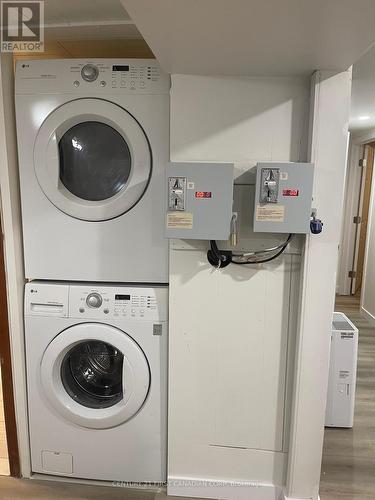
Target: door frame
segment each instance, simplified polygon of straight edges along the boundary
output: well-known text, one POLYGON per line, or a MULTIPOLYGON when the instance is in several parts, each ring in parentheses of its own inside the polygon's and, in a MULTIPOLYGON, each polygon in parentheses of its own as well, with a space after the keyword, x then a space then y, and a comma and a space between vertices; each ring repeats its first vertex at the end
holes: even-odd
MULTIPOLYGON (((12 369, 15 417, 17 426, 17 437, 20 469, 19 474, 24 477, 30 477, 31 473, 27 405, 26 378, 23 313, 24 287, 25 283, 23 261, 22 228, 18 172, 17 145, 15 123, 14 100, 14 78, 13 59, 11 53, 1 53, 0 58, 0 140, 3 146, 0 150, 0 193, 3 253, 6 281, 6 295, 8 303, 7 311, 9 328, 8 333, 12 369), (9 330, 11 334, 9 339, 9 330)), ((13 454, 11 449, 9 455, 13 454)))
POLYGON ((337 276, 336 292, 340 295, 350 295, 351 285, 351 279, 347 273, 352 269, 354 254, 354 243, 356 231, 356 225, 352 223, 353 219, 358 214, 358 202, 361 184, 362 169, 358 165, 363 153, 363 143, 357 144, 351 135, 349 145, 347 160, 343 213, 339 251, 339 258, 337 276))
MULTIPOLYGON (((356 232, 358 232, 358 225, 353 223, 353 219, 362 208, 362 198, 361 194, 365 177, 365 173, 364 168, 359 168, 359 160, 364 157, 365 151, 365 146, 375 142, 375 128, 362 134, 351 134, 350 139, 347 170, 344 201, 344 214, 342 224, 339 253, 339 261, 337 273, 337 278, 336 293, 340 295, 351 295, 352 280, 348 274, 356 261, 357 247, 355 244, 356 232)), ((364 269, 363 273, 365 273, 366 261, 365 257, 364 264, 364 269)), ((365 255, 366 257, 367 249, 367 237, 366 244, 365 255)), ((361 295, 361 306, 362 304, 362 293, 361 295)))
POLYGON ((10 474, 11 476, 20 477, 20 466, 17 431, 14 396, 10 337, 8 314, 7 282, 6 278, 4 252, 2 223, 0 219, 1 238, 0 236, 0 351, 1 373, 4 412, 10 474))

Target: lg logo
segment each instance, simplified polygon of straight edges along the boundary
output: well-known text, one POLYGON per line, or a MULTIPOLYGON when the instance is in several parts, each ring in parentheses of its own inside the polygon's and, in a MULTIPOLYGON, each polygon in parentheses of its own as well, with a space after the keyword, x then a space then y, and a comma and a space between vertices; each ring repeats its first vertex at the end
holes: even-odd
POLYGON ((42 1, 1 1, 2 36, 1 45, 2 51, 23 52, 31 52, 35 51, 39 52, 44 50, 44 2, 42 1))

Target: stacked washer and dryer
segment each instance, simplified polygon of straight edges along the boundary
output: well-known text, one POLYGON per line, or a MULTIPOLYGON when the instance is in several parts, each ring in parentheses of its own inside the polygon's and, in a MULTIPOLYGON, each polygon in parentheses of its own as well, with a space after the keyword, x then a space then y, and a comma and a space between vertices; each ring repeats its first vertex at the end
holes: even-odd
POLYGON ((164 481, 166 476, 166 455, 168 248, 164 233, 164 177, 169 155, 169 77, 163 73, 155 60, 98 60, 20 61, 16 69, 16 110, 26 278, 25 299, 25 327, 29 423, 32 472, 93 479, 127 481, 164 481))

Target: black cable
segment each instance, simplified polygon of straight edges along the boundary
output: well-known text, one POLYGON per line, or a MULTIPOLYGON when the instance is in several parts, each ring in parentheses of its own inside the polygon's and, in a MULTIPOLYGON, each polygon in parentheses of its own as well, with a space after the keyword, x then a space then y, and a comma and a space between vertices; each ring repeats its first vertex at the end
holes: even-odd
POLYGON ((207 258, 210 264, 214 267, 219 268, 223 268, 227 266, 231 263, 232 255, 232 251, 222 251, 218 249, 217 244, 215 240, 210 240, 210 249, 207 253, 207 258))
POLYGON ((218 268, 222 268, 225 267, 231 263, 239 265, 246 265, 259 264, 269 262, 275 259, 281 255, 285 250, 295 234, 289 234, 288 238, 278 252, 271 256, 265 259, 260 260, 248 261, 237 262, 232 258, 241 257, 234 254, 230 251, 226 251, 218 249, 217 244, 215 240, 210 240, 210 250, 208 250, 207 255, 208 260, 211 265, 218 268))
POLYGON ((269 262, 275 259, 281 255, 285 250, 290 242, 294 235, 290 233, 285 243, 281 249, 275 254, 273 256, 266 259, 261 260, 249 261, 237 262, 232 259, 231 263, 239 265, 250 264, 257 264, 269 262))

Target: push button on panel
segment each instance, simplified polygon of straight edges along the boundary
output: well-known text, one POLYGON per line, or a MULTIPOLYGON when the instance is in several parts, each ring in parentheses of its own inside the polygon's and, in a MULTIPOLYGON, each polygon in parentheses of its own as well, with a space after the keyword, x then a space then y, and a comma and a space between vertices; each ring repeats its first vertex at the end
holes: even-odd
POLYGON ((87 305, 91 308, 99 308, 102 304, 102 298, 100 294, 96 293, 91 293, 87 296, 86 301, 87 305))

